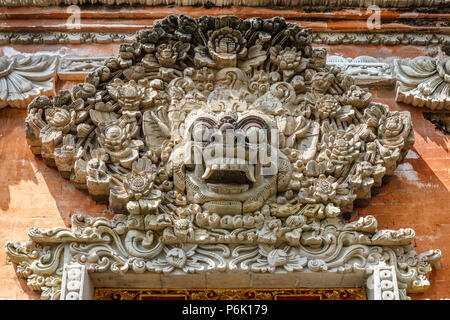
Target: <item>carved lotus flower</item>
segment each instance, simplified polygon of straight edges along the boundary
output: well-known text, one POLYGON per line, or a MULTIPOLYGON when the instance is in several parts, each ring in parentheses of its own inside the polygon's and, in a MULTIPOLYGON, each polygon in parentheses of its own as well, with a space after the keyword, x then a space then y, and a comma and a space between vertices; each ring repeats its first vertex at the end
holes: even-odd
POLYGON ((278 66, 283 73, 285 80, 286 80, 295 74, 295 69, 299 66, 302 59, 302 52, 294 47, 289 47, 283 48, 280 46, 274 46, 276 47, 271 47, 270 52, 270 58, 272 62, 278 66))
POLYGON ((63 133, 67 133, 74 127, 75 121, 75 116, 76 114, 74 110, 69 111, 69 110, 62 108, 50 108, 45 111, 47 121, 52 128, 53 129, 58 131, 62 131, 63 133))
POLYGON ((378 131, 379 135, 385 138, 390 138, 398 136, 403 131, 404 125, 399 113, 394 113, 379 125, 378 131))
POLYGON ((133 140, 132 137, 134 137, 139 129, 136 122, 136 119, 130 119, 124 116, 123 118, 105 123, 100 123, 96 130, 99 143, 106 151, 110 155, 110 160, 114 163, 119 163, 125 167, 130 168, 133 161, 137 159, 139 155, 138 150, 143 147, 143 142, 139 140, 133 140))
POLYGON ((236 66, 238 58, 242 58, 246 56, 247 52, 246 43, 247 43, 246 39, 242 36, 241 32, 228 27, 225 27, 215 31, 210 35, 208 43, 208 51, 213 60, 221 64, 222 67, 232 67, 236 66))
POLYGON ((367 89, 363 89, 357 86, 354 85, 350 87, 350 88, 344 95, 342 99, 343 104, 348 104, 354 107, 359 109, 367 107, 367 106, 370 102, 372 97, 372 95, 367 89))
POLYGON ((322 95, 318 100, 315 105, 315 110, 318 115, 319 118, 322 119, 331 118, 335 118, 337 115, 341 110, 341 106, 339 103, 333 96, 329 95, 322 95))
POLYGON ((73 129, 75 129, 76 111, 74 110, 68 110, 64 108, 55 107, 45 109, 45 117, 48 123, 40 131, 40 136, 42 143, 42 154, 44 158, 47 157, 47 154, 53 154, 57 145, 62 141, 63 135, 69 133, 73 129))
POLYGON ((314 198, 319 202, 325 202, 333 200, 336 195, 336 191, 338 184, 335 180, 337 180, 332 176, 325 177, 322 173, 311 188, 312 193, 314 198))
POLYGON ((155 189, 153 184, 156 174, 156 169, 149 159, 145 158, 141 158, 133 163, 131 172, 126 175, 122 182, 115 178, 111 182, 111 192, 110 196, 111 206, 117 208, 122 208, 125 206, 128 211, 133 214, 142 214, 155 212, 161 201, 162 192, 155 189))
POLYGON ((333 75, 327 72, 316 72, 312 77, 311 82, 311 86, 314 91, 320 93, 324 93, 328 91, 332 84, 334 79, 333 75))
POLYGON ((140 105, 140 101, 144 98, 144 93, 141 88, 137 85, 135 81, 132 80, 125 84, 121 79, 116 79, 112 84, 107 86, 108 91, 111 96, 116 99, 123 108, 127 110, 139 110, 140 105))
POLYGON ((187 53, 190 48, 190 44, 184 42, 179 41, 173 42, 164 43, 157 47, 157 50, 155 56, 159 63, 163 67, 173 67, 178 60, 183 60, 187 57, 187 53))
POLYGON ((138 84, 133 80, 125 83, 120 79, 115 79, 111 84, 107 86, 108 93, 110 94, 112 98, 116 100, 122 108, 127 112, 124 113, 133 113, 133 111, 138 111, 141 107, 145 107, 150 106, 154 102, 154 98, 158 98, 158 91, 153 87, 158 87, 160 80, 154 80, 149 83, 145 81, 138 84))
POLYGON ((273 246, 267 246, 263 245, 259 247, 259 257, 256 262, 251 265, 251 270, 254 272, 268 272, 273 273, 277 271, 286 271, 291 272, 297 270, 302 270, 307 261, 307 257, 302 257, 291 251, 287 246, 282 249, 274 249, 273 246))
POLYGON ((337 161, 335 162, 347 162, 354 158, 355 155, 359 154, 359 148, 352 143, 352 141, 347 140, 343 137, 339 137, 334 140, 333 147, 331 151, 330 159, 337 161))
MULTIPOLYGON (((351 130, 344 131, 340 130, 336 132, 324 137, 324 141, 322 145, 323 152, 319 155, 319 159, 326 159, 330 161, 332 165, 338 167, 346 165, 350 163, 359 155, 361 146, 361 142, 358 136, 354 136, 351 130)), ((334 169, 340 169, 339 167, 334 169)))

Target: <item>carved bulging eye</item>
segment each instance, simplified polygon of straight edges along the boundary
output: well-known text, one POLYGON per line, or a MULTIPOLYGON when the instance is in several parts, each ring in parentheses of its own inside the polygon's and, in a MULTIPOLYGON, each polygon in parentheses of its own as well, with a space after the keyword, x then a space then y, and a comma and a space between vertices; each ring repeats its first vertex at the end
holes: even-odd
POLYGON ((199 126, 195 128, 194 127, 193 133, 192 133, 194 141, 199 142, 206 142, 210 141, 211 137, 211 131, 208 127, 204 126, 199 126))
POLYGON ((246 135, 246 141, 248 141, 248 143, 263 143, 267 141, 267 134, 266 130, 255 126, 248 129, 247 128, 246 135))

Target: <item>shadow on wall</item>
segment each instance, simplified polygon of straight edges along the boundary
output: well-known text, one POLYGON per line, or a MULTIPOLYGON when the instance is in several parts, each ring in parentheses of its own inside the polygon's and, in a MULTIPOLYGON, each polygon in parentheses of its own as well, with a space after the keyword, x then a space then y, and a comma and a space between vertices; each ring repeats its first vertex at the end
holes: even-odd
POLYGON ((46 167, 41 157, 33 155, 25 139, 25 126, 26 110, 6 108, 0 111, 0 217, 10 216, 11 218, 20 217, 31 221, 21 221, 27 225, 33 220, 44 220, 42 227, 47 227, 46 220, 53 222, 49 227, 53 226, 58 213, 66 226, 70 226, 70 216, 76 213, 85 213, 96 216, 103 215, 103 211, 107 209, 106 205, 97 204, 86 191, 76 189, 68 180, 63 179, 55 168, 46 167))

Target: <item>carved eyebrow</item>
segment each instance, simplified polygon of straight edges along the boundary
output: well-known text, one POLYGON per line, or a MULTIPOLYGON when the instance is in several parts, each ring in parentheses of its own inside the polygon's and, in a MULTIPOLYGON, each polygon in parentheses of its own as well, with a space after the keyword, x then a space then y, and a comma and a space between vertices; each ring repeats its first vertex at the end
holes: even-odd
POLYGON ((269 126, 263 118, 253 115, 248 115, 238 121, 236 127, 245 131, 249 128, 252 127, 256 126, 260 128, 269 128, 269 126))

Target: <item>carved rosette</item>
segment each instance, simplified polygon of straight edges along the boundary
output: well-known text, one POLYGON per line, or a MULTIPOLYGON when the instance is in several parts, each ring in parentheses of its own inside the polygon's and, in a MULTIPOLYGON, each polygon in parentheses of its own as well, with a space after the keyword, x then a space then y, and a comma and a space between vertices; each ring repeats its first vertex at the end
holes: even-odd
MULTIPOLYGON (((116 214, 112 220, 75 216, 71 229, 46 230, 34 229, 29 234, 36 243, 67 244, 73 261, 86 265, 89 272, 211 272, 231 270, 241 272, 355 272, 361 268, 370 273, 372 265, 382 262, 397 268, 406 293, 426 287, 431 261, 438 260, 439 252, 431 258, 415 255, 410 245, 414 232, 409 229, 377 232, 372 218, 346 225, 342 222, 341 213, 352 212, 354 200, 371 198, 371 188, 380 186, 384 175, 392 173, 414 142, 409 112, 391 112, 386 105, 371 102, 371 93, 356 86, 353 79, 338 68, 325 65, 326 50, 311 48, 312 32, 278 18, 267 20, 255 18, 245 20, 234 17, 203 17, 196 19, 185 16, 170 16, 156 22, 153 29, 138 32, 136 43, 121 45, 119 57, 109 59, 70 92, 64 90, 52 101, 40 96, 29 105, 26 126, 27 141, 35 154, 41 154, 47 164, 54 166, 78 188, 87 190, 97 201, 106 201, 116 214), (413 263, 406 270, 396 262, 405 255, 411 255, 413 263)), ((8 255, 15 256, 17 250, 29 251, 16 245, 8 244, 8 255)), ((57 261, 61 260, 60 252, 51 251, 57 261)))

